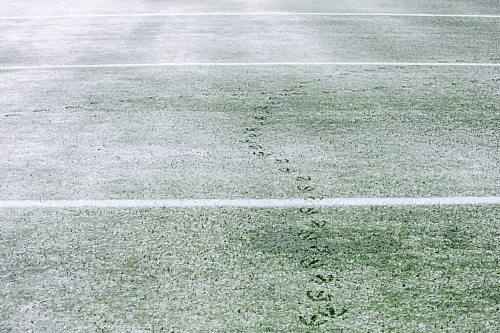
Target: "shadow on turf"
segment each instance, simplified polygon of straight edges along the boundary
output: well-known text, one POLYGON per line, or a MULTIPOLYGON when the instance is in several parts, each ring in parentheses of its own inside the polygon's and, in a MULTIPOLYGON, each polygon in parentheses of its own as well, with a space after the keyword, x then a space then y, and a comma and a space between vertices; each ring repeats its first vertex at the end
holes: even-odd
POLYGON ((366 256, 383 256, 396 253, 402 249, 403 245, 401 240, 394 231, 371 229, 341 228, 342 229, 322 228, 317 230, 285 227, 277 226, 272 226, 257 230, 250 237, 250 243, 256 250, 277 255, 283 255, 298 259, 311 255, 311 251, 324 256, 327 261, 331 261, 335 256, 341 256, 345 255, 354 256, 358 258, 366 256))
POLYGON ((310 257, 320 258, 322 263, 327 266, 336 266, 346 264, 357 264, 364 267, 371 266, 380 269, 386 269, 393 263, 399 262, 401 258, 405 258, 406 265, 421 264, 426 261, 422 254, 415 253, 416 248, 432 248, 444 250, 463 249, 471 248, 474 237, 464 230, 448 228, 444 228, 438 232, 434 233, 424 228, 417 228, 411 226, 391 228, 373 227, 358 228, 354 227, 335 227, 328 225, 320 228, 308 227, 301 228, 282 225, 272 225, 253 230, 248 236, 248 246, 259 252, 286 257, 293 261, 301 262, 310 257))

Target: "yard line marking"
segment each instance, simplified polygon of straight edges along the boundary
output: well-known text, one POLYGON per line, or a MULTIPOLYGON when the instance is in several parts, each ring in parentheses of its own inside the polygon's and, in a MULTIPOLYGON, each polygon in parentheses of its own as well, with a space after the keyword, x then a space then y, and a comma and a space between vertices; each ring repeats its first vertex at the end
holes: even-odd
POLYGON ((6 200, 0 201, 0 209, 58 208, 116 208, 120 209, 135 208, 220 208, 224 207, 249 208, 289 208, 312 207, 337 207, 354 206, 358 207, 369 206, 425 206, 448 205, 500 205, 500 196, 492 197, 440 197, 418 198, 335 198, 313 199, 165 199, 125 200, 46 200, 42 201, 30 200, 6 200))
POLYGON ((153 67, 246 67, 259 67, 282 66, 376 66, 407 67, 411 66, 428 67, 500 67, 500 63, 481 63, 459 62, 454 63, 440 62, 224 62, 166 62, 162 63, 126 63, 104 64, 81 64, 59 65, 22 65, 0 66, 0 70, 46 70, 69 69, 89 69, 112 68, 130 68, 153 67))
POLYGON ((87 18, 139 17, 184 17, 215 16, 324 16, 353 17, 357 16, 364 17, 424 17, 447 18, 492 18, 496 19, 500 18, 500 14, 437 14, 415 13, 371 13, 339 12, 199 12, 197 13, 142 13, 88 14, 49 15, 17 16, 0 16, 0 20, 22 20, 45 19, 87 18))

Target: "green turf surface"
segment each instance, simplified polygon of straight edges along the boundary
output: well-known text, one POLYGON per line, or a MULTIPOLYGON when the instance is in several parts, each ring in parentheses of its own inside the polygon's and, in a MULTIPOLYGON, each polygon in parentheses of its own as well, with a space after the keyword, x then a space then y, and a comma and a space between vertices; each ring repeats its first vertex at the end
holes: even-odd
MULTIPOLYGON (((342 66, 302 67, 261 67, 145 68, 0 71, 0 200, 37 199, 278 198, 362 197, 497 196, 500 185, 498 153, 500 106, 499 68, 342 66)), ((490 206, 311 209, 204 209, 0 210, 0 332, 160 332, 385 332, 496 332, 499 325, 499 205, 490 206)), ((246 16, 168 17, 0 20, 0 66, 25 65, 172 62, 380 61, 385 62, 500 62, 499 19, 470 18, 246 16)), ((0 16, 129 13, 255 12, 360 12, 470 14, 500 14, 499 1, 295 0, 127 0, 89 1, 0 0, 0 16)))
POLYGON ((497 143, 500 137, 495 125, 499 123, 498 69, 408 68, 278 68, 257 69, 247 68, 138 69, 29 72, 2 72, 0 96, 6 102, 1 112, 0 137, 4 159, 0 165, 0 199, 213 198, 266 198, 316 196, 334 197, 365 196, 426 196, 497 195, 499 186, 497 143), (297 180, 298 176, 312 177, 307 184, 297 180), (298 189, 304 185, 315 187, 311 192, 298 189))
POLYGON ((427 332, 446 331, 450 332, 493 331, 498 324, 499 281, 498 258, 499 207, 422 208, 328 209, 315 211, 230 209, 208 210, 49 210, 1 211, 0 275, 1 279, 0 331, 107 331, 138 332, 164 329, 169 332, 203 331, 262 332, 307 332, 317 323, 316 331, 329 332, 345 329, 351 332, 384 331, 427 332))
POLYGON ((497 37, 500 26, 499 19, 441 18, 375 17, 286 17, 279 16, 236 17, 215 16, 211 17, 197 17, 99 18, 79 19, 75 23, 73 19, 20 21, 0 21, 0 40, 4 40, 0 53, 0 62, 3 66, 14 65, 29 65, 174 62, 239 62, 320 61, 445 62, 499 62, 500 45, 493 42, 497 37))
POLYGON ((155 0, 88 0, 84 2, 73 0, 58 0, 56 7, 52 0, 9 0, 0 2, 0 14, 5 15, 44 15, 87 14, 145 12, 153 13, 162 12, 186 13, 193 12, 259 12, 272 11, 295 12, 363 12, 414 13, 474 14, 500 14, 500 9, 496 0, 442 0, 438 1, 418 0, 413 1, 407 0, 334 0, 271 0, 165 0, 161 1, 155 0))

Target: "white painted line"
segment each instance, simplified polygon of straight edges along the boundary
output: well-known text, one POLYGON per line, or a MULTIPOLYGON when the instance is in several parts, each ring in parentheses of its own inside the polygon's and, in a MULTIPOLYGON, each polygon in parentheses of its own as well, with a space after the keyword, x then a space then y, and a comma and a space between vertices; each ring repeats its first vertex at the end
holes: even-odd
POLYGON ((188 17, 211 16, 325 16, 348 17, 424 17, 447 18, 490 18, 499 19, 500 15, 492 14, 437 14, 415 13, 371 13, 337 12, 199 12, 197 13, 127 13, 103 14, 47 15, 21 16, 0 16, 0 20, 22 20, 45 19, 97 18, 130 17, 188 17))
POLYGON ((500 67, 500 63, 482 63, 460 62, 449 63, 445 62, 168 62, 164 63, 126 63, 104 64, 81 64, 59 65, 22 65, 0 66, 0 70, 47 70, 70 69, 91 69, 114 68, 130 68, 153 67, 260 67, 283 66, 293 66, 297 67, 304 66, 343 66, 347 67, 356 66, 367 66, 408 67, 412 66, 425 67, 500 67))
POLYGON ((49 200, 45 201, 27 200, 6 200, 0 201, 0 209, 56 208, 57 209, 80 208, 116 208, 120 209, 135 208, 214 208, 229 207, 252 208, 289 208, 312 207, 332 207, 355 206, 424 206, 447 205, 500 205, 500 197, 432 197, 428 198, 337 198, 315 199, 161 199, 155 200, 151 199, 141 200, 49 200))

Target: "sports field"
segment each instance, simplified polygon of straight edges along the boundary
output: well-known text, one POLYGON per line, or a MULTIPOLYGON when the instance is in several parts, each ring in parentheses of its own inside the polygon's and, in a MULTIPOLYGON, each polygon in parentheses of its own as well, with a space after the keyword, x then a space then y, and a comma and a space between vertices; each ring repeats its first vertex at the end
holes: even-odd
POLYGON ((497 0, 398 1, 394 0, 286 0, 64 0, 0 0, 0 332, 498 332, 500 325, 499 215, 500 211, 500 6, 497 0))

